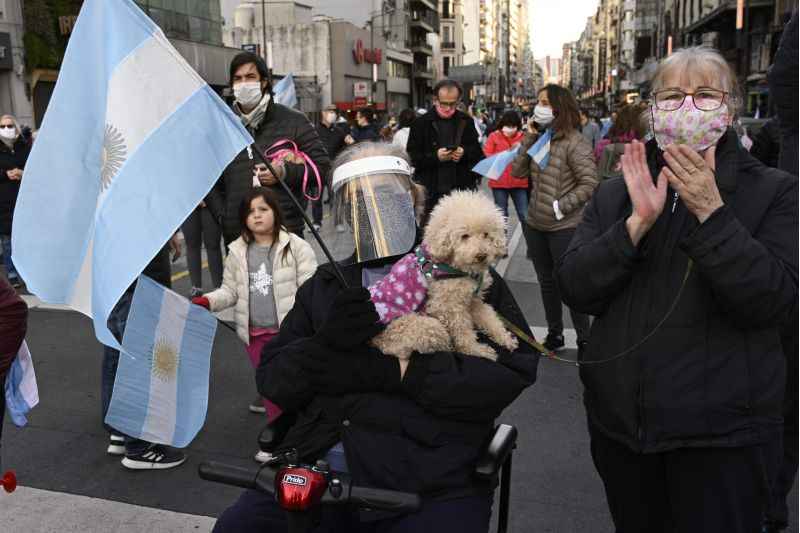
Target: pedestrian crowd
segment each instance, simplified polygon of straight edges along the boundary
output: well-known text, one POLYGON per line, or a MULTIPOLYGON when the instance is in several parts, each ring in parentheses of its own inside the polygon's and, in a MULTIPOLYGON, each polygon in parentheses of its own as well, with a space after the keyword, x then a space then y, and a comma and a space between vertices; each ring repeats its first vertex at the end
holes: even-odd
MULTIPOLYGON (((243 51, 230 64, 232 108, 263 151, 287 141, 297 147, 271 159, 269 168, 249 147, 236 156, 207 195, 181 226, 191 282, 191 302, 216 312, 232 307, 236 331, 252 364, 257 394, 247 408, 283 430, 281 446, 294 448, 307 463, 322 458, 363 484, 421 494, 424 506, 418 514, 364 518, 348 509, 322 516, 331 531, 488 531, 494 487, 470 474, 500 412, 536 380, 538 356, 549 356, 566 348, 563 308, 567 305, 575 332, 591 454, 618 532, 731 532, 780 531, 788 525, 787 498, 797 472, 798 171, 797 148, 797 16, 786 28, 770 77, 775 113, 747 151, 735 129, 743 104, 735 76, 720 53, 704 46, 679 49, 661 62, 652 80, 651 100, 620 105, 611 122, 598 120, 567 88, 552 83, 539 90, 533 110, 506 109, 491 115, 465 104, 466 96, 457 81, 443 80, 434 85, 431 109, 405 109, 384 123, 369 106, 356 111, 352 126, 336 106, 324 107, 315 125, 302 113, 274 102, 269 72, 262 58, 243 51), (439 202, 455 191, 479 189, 485 180, 472 169, 480 160, 515 149, 513 160, 496 179, 486 180, 496 207, 507 219, 513 204, 538 282, 548 329, 540 350, 522 340, 514 352, 496 346, 497 361, 466 356, 455 351, 416 354, 406 363, 383 354, 368 342, 380 329, 369 290, 411 247, 395 249, 407 234, 416 245, 439 202), (326 203, 336 212, 337 231, 354 243, 338 271, 332 264, 317 265, 305 221, 309 202, 313 230, 322 229, 326 203), (204 289, 201 248, 205 248, 212 288, 204 289), (311 167, 323 178, 308 184, 311 167)), ((11 259, 12 212, 33 140, 10 115, 0 116, 0 240, 7 279, 15 288, 22 283, 11 259)), ((276 531, 287 526, 278 504, 260 493, 248 490, 219 517, 214 532, 276 531)), ((108 451, 130 469, 167 469, 185 462, 185 452, 124 435, 108 425, 108 451)), ((496 275, 486 302, 527 332, 528 325, 503 279, 496 275)), ((181 252, 176 234, 142 272, 169 287, 172 262, 181 252)), ((101 401, 104 418, 111 398, 120 352, 104 346, 101 401)), ((108 320, 109 329, 121 340, 136 284, 123 295, 108 320)), ((0 318, 20 315, 15 295, 0 284, 0 318)), ((0 377, 20 343, 1 337, 0 377)), ((255 461, 275 461, 273 453, 258 449, 255 461)))

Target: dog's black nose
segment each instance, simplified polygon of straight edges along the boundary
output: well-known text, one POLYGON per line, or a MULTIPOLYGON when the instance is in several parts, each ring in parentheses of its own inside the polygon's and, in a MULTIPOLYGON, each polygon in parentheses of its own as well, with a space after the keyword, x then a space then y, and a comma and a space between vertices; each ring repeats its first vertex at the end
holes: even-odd
POLYGON ((480 262, 482 262, 486 260, 488 256, 485 254, 481 253, 476 255, 476 260, 480 262))

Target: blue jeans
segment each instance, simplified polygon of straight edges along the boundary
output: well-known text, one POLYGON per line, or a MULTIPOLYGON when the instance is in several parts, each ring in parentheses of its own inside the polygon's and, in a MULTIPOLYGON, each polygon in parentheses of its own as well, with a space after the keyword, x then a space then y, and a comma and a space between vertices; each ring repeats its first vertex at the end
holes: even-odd
MULTIPOLYGON (((125 440, 126 455, 137 455, 143 453, 149 447, 151 443, 125 435, 105 423, 105 419, 109 408, 114 386, 120 354, 118 350, 104 346, 101 380, 101 403, 103 426, 110 434, 123 436, 125 440)), ((128 290, 122 296, 110 314, 108 320, 108 328, 120 343, 123 336, 133 296, 133 290, 128 290)))
POLYGON ((2 257, 3 261, 9 281, 14 281, 20 278, 12 261, 11 235, 0 235, 0 244, 2 247, 2 257))
POLYGON ((508 219, 508 201, 510 196, 513 202, 518 217, 520 221, 525 221, 529 201, 528 190, 523 188, 516 188, 506 189, 492 188, 492 192, 495 204, 500 208, 504 216, 508 219))

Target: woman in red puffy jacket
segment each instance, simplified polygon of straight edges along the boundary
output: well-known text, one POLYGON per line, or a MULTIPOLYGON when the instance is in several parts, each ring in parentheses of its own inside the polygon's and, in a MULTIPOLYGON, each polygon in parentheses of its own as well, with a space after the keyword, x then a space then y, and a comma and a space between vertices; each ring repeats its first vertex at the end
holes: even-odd
MULTIPOLYGON (((512 177, 510 165, 498 179, 489 179, 489 185, 492 190, 495 203, 502 211, 504 216, 508 217, 508 201, 510 196, 513 202, 519 219, 524 220, 528 209, 529 191, 528 177, 521 178, 512 177)), ((502 116, 497 125, 497 129, 490 134, 483 148, 484 152, 487 157, 507 150, 519 144, 523 137, 522 122, 519 114, 514 111, 507 111, 502 116)))

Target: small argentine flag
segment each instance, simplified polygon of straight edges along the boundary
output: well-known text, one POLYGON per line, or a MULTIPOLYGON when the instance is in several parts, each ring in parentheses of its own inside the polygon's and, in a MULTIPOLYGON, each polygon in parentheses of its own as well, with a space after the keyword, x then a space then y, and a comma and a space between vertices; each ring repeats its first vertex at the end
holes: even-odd
POLYGON ((93 318, 97 338, 109 347, 120 347, 107 328, 107 319, 116 302, 216 182, 227 164, 253 141, 239 119, 189 65, 160 30, 131 0, 84 0, 71 37, 51 100, 25 170, 14 215, 13 260, 30 291, 46 302, 64 304, 93 318))
POLYGON ((292 74, 290 73, 276 83, 273 89, 274 99, 276 103, 292 108, 296 108, 298 104, 295 85, 292 74))
POLYGON ((145 276, 141 276, 136 287, 122 342, 123 350, 121 354, 111 401, 105 422, 124 434, 150 442, 185 447, 192 441, 204 424, 207 413, 210 359, 217 323, 213 315, 200 306, 192 305, 188 300, 145 276))
POLYGON ((479 161, 471 170, 492 180, 496 180, 500 178, 508 166, 511 164, 519 149, 519 145, 508 150, 496 154, 479 161))
POLYGON ((25 426, 27 422, 26 414, 39 403, 38 389, 32 359, 26 342, 24 340, 6 376, 5 391, 6 406, 14 424, 19 427, 25 426))
POLYGON ((540 169, 545 169, 549 162, 552 133, 552 129, 548 128, 532 146, 526 153, 539 165, 540 169))

